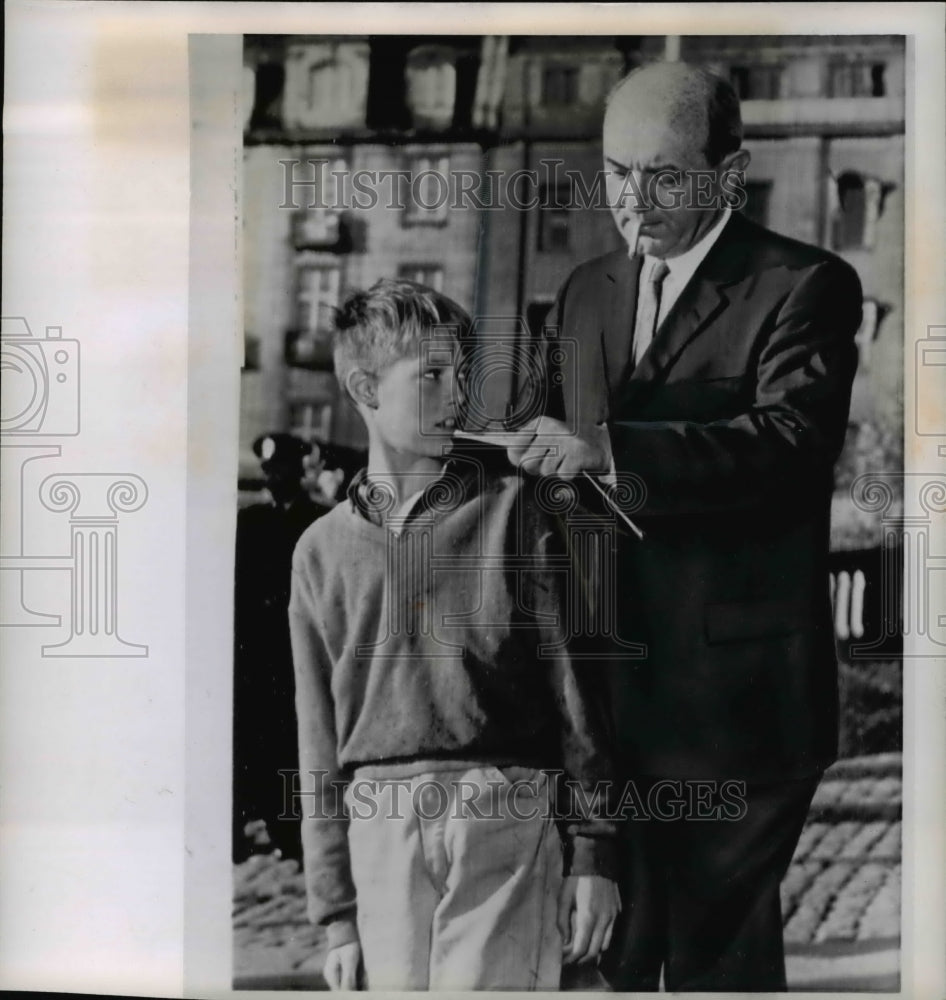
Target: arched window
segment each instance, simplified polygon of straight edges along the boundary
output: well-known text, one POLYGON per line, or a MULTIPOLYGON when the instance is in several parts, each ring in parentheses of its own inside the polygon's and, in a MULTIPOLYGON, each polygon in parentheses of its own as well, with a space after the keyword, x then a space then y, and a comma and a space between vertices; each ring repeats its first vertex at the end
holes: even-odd
POLYGON ((872 345, 879 334, 881 324, 884 318, 890 311, 891 307, 871 297, 866 297, 863 302, 862 321, 855 338, 858 349, 860 370, 869 370, 871 357, 872 345))
POLYGON ((440 129, 449 127, 453 120, 457 87, 456 54, 449 48, 438 46, 422 46, 413 50, 408 57, 406 70, 407 102, 415 127, 440 129))
POLYGON ((548 106, 568 106, 575 103, 578 98, 579 70, 577 66, 554 64, 545 67, 543 71, 542 84, 542 104, 548 106))
POLYGON ((862 247, 863 243, 866 217, 866 199, 864 178, 856 172, 846 171, 836 179, 837 205, 834 221, 833 244, 835 250, 842 250, 862 247))
POLYGON ((830 241, 834 250, 872 249, 876 243, 878 222, 882 214, 886 197, 896 187, 875 177, 867 176, 848 169, 837 176, 829 175, 828 186, 830 241))
POLYGON ((367 96, 369 47, 365 42, 307 42, 289 46, 286 61, 286 82, 284 94, 284 121, 287 128, 318 129, 337 127, 358 127, 364 125, 367 96))
POLYGON ((331 367, 331 334, 334 322, 335 311, 340 299, 340 268, 333 262, 324 260, 317 255, 301 255, 297 266, 295 297, 296 317, 295 328, 286 334, 286 360, 289 366, 318 369, 331 367))

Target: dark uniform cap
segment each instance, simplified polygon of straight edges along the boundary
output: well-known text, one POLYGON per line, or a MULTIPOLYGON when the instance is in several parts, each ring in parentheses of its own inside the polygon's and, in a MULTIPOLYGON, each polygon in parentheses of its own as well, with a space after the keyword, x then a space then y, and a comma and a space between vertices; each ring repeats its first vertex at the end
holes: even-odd
POLYGON ((264 471, 271 462, 283 463, 300 462, 312 451, 312 446, 300 438, 290 433, 278 432, 259 436, 253 443, 253 451, 260 460, 264 471))
POLYGON ((336 444, 328 443, 320 446, 320 455, 326 469, 343 469, 347 474, 351 475, 366 464, 367 456, 366 451, 336 444))

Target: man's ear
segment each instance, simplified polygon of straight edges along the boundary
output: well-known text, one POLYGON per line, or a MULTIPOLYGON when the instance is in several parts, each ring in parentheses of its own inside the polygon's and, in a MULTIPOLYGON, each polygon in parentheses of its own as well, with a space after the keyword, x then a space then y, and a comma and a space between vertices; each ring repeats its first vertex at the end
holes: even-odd
POLYGON ((751 153, 743 147, 724 156, 719 165, 718 169, 721 175, 727 172, 745 172, 751 159, 751 153))
POLYGON ((748 167, 751 160, 751 154, 747 149, 741 148, 730 154, 732 158, 731 169, 739 171, 745 171, 748 167))
POLYGON ((726 155, 719 164, 718 171, 723 198, 730 207, 740 209, 744 206, 746 197, 745 186, 745 174, 752 155, 747 150, 741 148, 726 155))
POLYGON ((353 369, 346 378, 346 387, 355 403, 375 410, 378 406, 377 393, 377 381, 374 375, 361 369, 353 369))

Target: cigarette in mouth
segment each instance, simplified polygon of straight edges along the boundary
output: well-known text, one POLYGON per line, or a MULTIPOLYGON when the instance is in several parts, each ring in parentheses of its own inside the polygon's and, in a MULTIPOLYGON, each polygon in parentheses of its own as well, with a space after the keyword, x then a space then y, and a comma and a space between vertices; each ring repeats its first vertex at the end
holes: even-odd
POLYGON ((632 216, 627 227, 627 242, 631 256, 636 256, 639 251, 638 245, 641 226, 641 222, 640 218, 636 216, 632 216))

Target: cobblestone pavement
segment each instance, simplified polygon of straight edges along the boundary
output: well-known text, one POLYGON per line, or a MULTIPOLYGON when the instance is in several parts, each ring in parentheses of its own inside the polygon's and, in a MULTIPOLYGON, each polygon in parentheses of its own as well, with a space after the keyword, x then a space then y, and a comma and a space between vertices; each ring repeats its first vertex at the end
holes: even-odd
MULTIPOLYGON (((842 761, 830 769, 818 790, 782 891, 787 961, 790 990, 898 990, 900 884, 901 874, 901 755, 887 754, 842 761)), ((324 988, 320 973, 324 949, 322 935, 306 921, 304 891, 298 863, 268 855, 255 855, 234 868, 234 975, 236 988, 324 988)))

